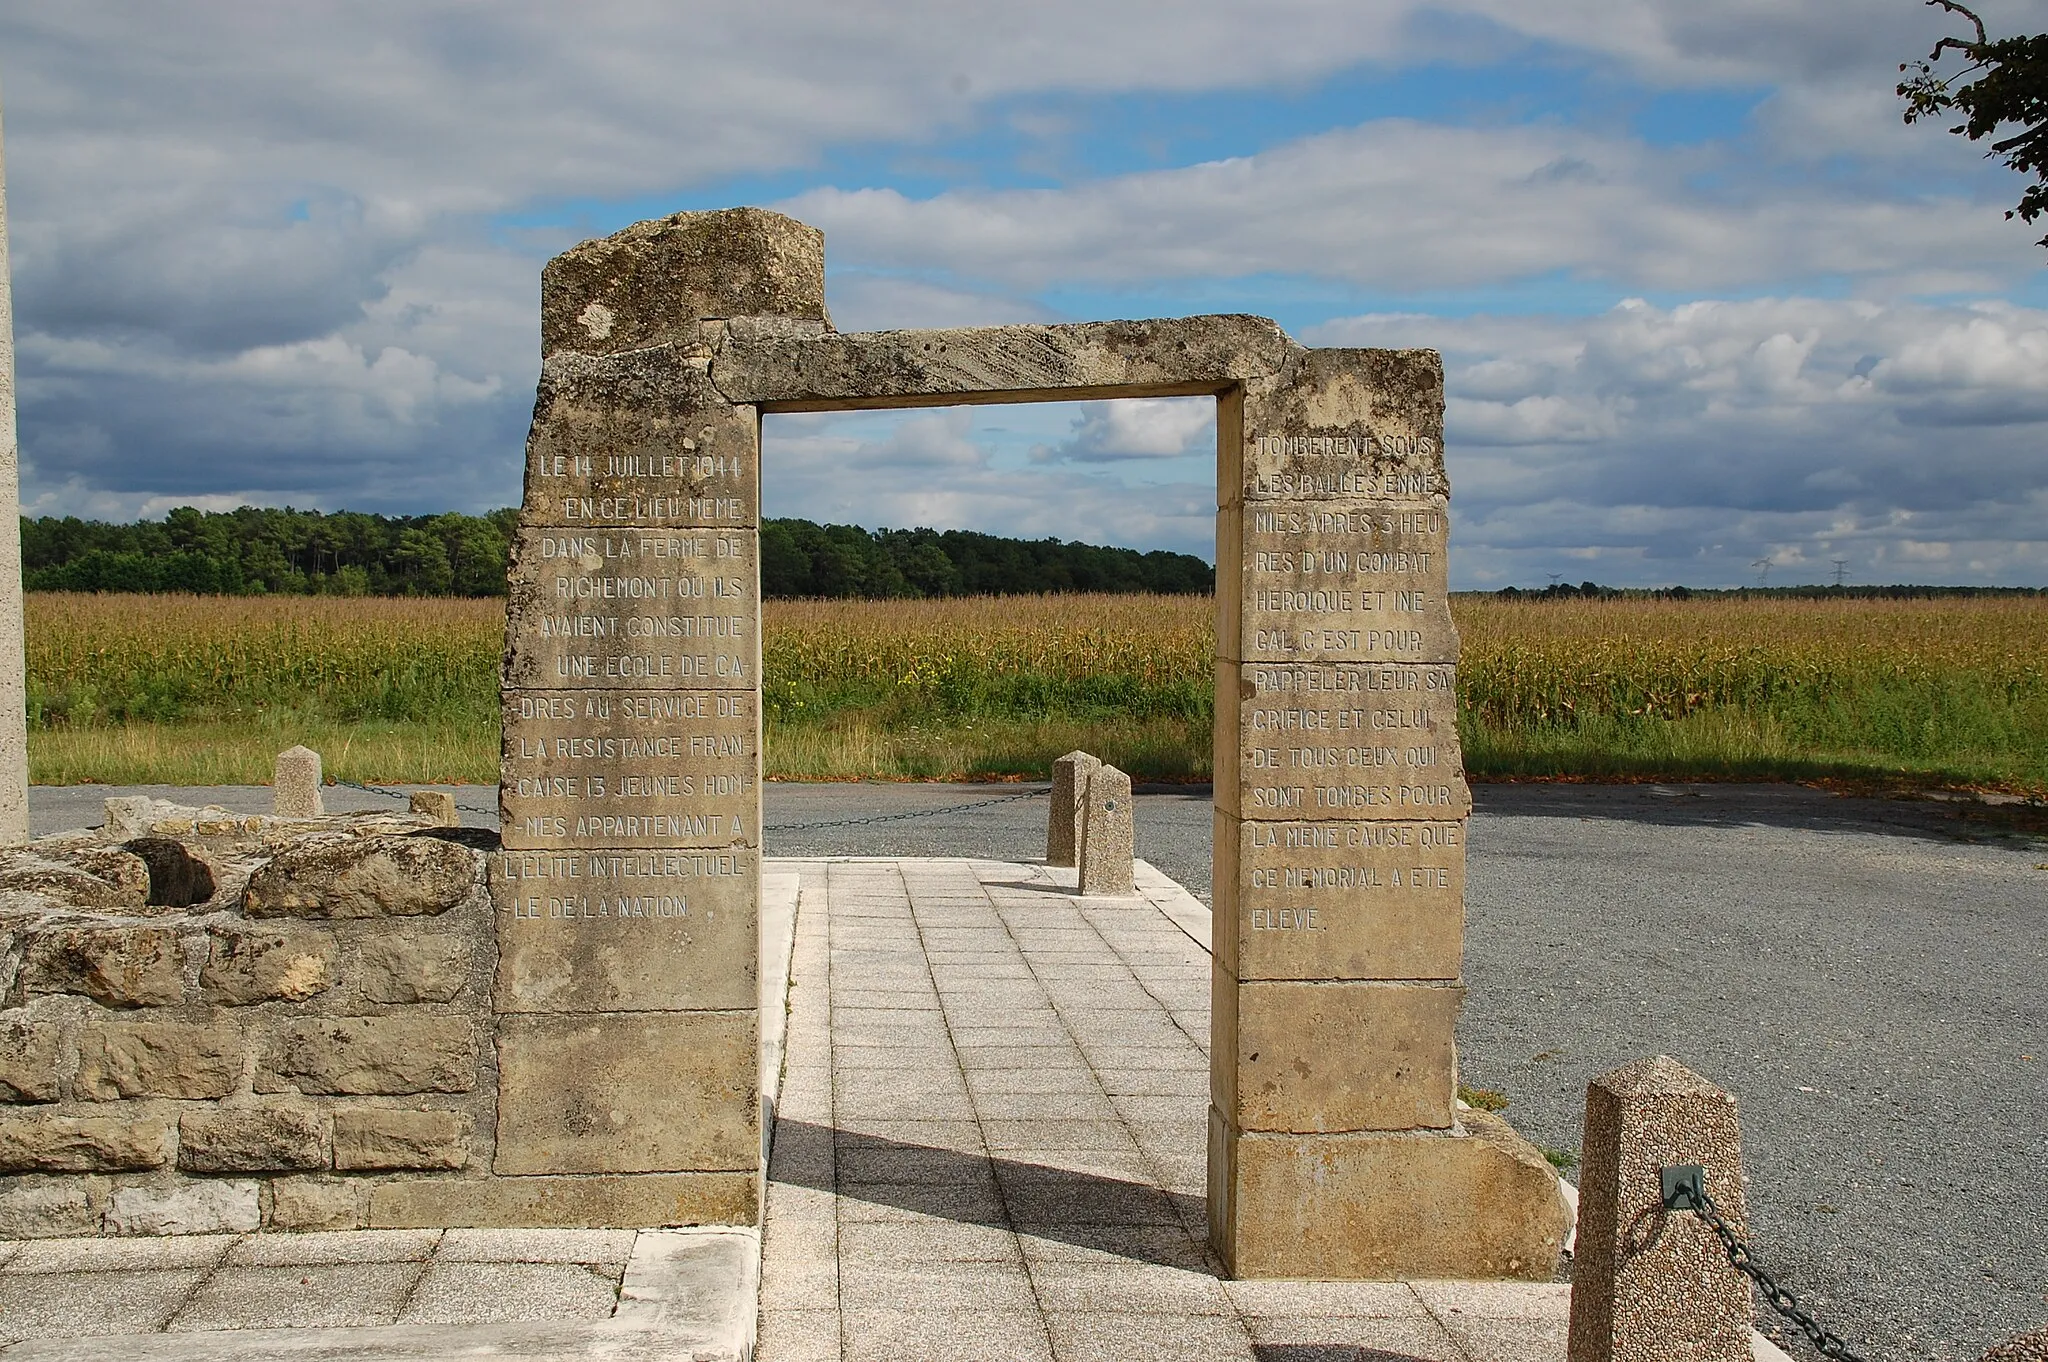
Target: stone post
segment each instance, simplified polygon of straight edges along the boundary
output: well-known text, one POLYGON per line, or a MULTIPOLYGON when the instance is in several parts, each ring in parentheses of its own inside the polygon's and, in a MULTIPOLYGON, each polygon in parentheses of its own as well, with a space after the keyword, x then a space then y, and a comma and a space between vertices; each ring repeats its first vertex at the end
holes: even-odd
POLYGON ((1083 801, 1089 773, 1101 766, 1101 760, 1077 749, 1054 761, 1049 813, 1046 862, 1050 866, 1076 866, 1083 810, 1083 801))
POLYGON ((6 218, 4 134, 0 131, 0 516, 5 518, 0 530, 0 845, 17 845, 28 841, 28 770, 25 709, 25 665, 21 549, 19 531, 19 471, 15 387, 15 361, 6 218))
POLYGON ((296 745, 276 755, 273 774, 273 813, 279 817, 312 818, 324 815, 322 791, 322 760, 320 754, 301 745, 296 745))
POLYGON ((408 806, 411 813, 429 818, 441 827, 460 827, 460 816, 453 794, 445 791, 415 791, 409 795, 408 806))
POLYGON ((1130 776, 1113 766, 1099 763, 1087 774, 1079 855, 1078 888, 1083 895, 1126 896, 1134 894, 1134 808, 1130 776))
POLYGON ((1569 1362, 1750 1362, 1753 1307, 1749 1283, 1729 1266, 1718 1238, 1695 1214, 1663 1211, 1660 1169, 1681 1164, 1703 1167, 1707 1193, 1731 1224, 1744 1221, 1745 1202, 1738 1115, 1733 1097, 1666 1055, 1621 1067, 1588 1086, 1569 1333, 1569 1362))
POLYGON ((1567 1223, 1553 1170, 1503 1123, 1456 1109, 1455 1022, 1461 1003, 1465 820, 1471 806, 1456 729, 1457 637, 1447 603, 1448 491, 1442 451, 1442 363, 1433 351, 1321 349, 1297 352, 1280 372, 1220 398, 1211 1125, 1208 1207, 1212 1242, 1235 1276, 1328 1277, 1551 1277, 1567 1223))
POLYGON ((737 209, 672 215, 569 250, 545 267, 542 290, 543 368, 527 452, 524 505, 513 548, 503 696, 502 853, 494 864, 500 952, 496 993, 500 1082, 495 1181, 529 1184, 522 1205, 558 1204, 547 1188, 559 1183, 580 1208, 562 1223, 746 1223, 756 1216, 761 1143, 757 1061, 760 748, 757 407, 729 401, 708 372, 728 317, 804 335, 825 333, 822 233, 773 212, 737 209))

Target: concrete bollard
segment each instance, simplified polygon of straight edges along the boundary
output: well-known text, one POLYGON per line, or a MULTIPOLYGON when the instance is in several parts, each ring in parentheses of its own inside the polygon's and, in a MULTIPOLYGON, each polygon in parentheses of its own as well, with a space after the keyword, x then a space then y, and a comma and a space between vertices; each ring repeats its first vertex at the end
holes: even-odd
POLYGON ((454 796, 446 791, 416 791, 409 794, 409 811, 430 818, 440 827, 455 827, 461 824, 454 796))
POLYGON ((1048 825, 1046 863, 1050 866, 1077 866, 1083 808, 1089 773, 1103 765, 1099 759, 1078 749, 1054 761, 1048 825))
POLYGON ((1084 801, 1079 856, 1079 892, 1085 895, 1124 896, 1134 894, 1134 812, 1130 777, 1113 766, 1102 764, 1089 773, 1084 801))
POLYGON ((1691 1211, 1663 1211, 1661 1168, 1695 1164, 1704 1169, 1706 1191, 1731 1225, 1742 1225, 1745 1205, 1738 1116, 1733 1097, 1666 1055, 1628 1065, 1595 1079, 1588 1087, 1569 1331, 1568 1362, 1752 1362, 1753 1304, 1749 1282, 1732 1269, 1714 1232, 1691 1211))
POLYGON ((273 778, 273 812, 275 816, 301 818, 323 816, 324 809, 321 791, 322 763, 318 753, 300 745, 287 749, 276 756, 273 778))

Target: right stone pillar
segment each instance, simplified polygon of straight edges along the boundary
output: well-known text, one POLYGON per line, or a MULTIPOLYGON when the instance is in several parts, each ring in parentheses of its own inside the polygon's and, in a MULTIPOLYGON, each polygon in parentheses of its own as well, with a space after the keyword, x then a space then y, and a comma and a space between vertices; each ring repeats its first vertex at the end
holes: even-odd
POLYGON ((1441 360, 1433 351, 1314 349, 1220 400, 1212 1062, 1208 1204, 1212 1244, 1236 1277, 1551 1277, 1569 1223, 1554 1171, 1542 1155, 1498 1119, 1458 1107, 1454 1027, 1461 1001, 1465 824, 1471 805, 1456 728, 1457 635, 1449 613, 1441 360))

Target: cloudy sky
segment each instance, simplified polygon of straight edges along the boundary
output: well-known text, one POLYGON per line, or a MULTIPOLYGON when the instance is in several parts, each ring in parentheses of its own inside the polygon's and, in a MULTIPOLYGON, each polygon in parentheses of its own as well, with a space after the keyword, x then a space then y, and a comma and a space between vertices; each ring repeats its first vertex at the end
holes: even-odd
MULTIPOLYGON (((1 56, 27 509, 115 518, 251 502, 415 513, 511 504, 537 365, 537 270, 552 252, 647 216, 743 203, 772 205, 826 229, 831 309, 841 329, 1236 312, 1271 314, 1305 343, 1434 346, 1447 356, 1458 585, 1734 583, 1832 580, 2035 583, 2048 579, 2048 252, 2003 215, 2024 184, 1957 137, 1899 122, 1895 69, 1954 26, 1913 0, 1183 0, 912 0, 351 1, 308 3, 0 0, 1 56)), ((1204 400, 772 418, 766 447, 768 512, 885 525, 927 524, 1211 553, 1212 414, 1204 400)), ((1994 33, 2048 28, 2045 0, 1983 0, 1994 33)))

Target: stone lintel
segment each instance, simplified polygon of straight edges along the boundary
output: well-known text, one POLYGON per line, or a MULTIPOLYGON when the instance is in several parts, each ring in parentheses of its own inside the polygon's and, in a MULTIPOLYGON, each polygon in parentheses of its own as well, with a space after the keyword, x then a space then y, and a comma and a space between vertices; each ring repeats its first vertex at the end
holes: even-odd
POLYGON ((754 333, 735 325, 711 362, 711 379, 729 401, 785 411, 1080 400, 1144 396, 1217 395, 1246 381, 1278 374, 1301 350, 1272 320, 1240 314, 1175 319, 836 334, 809 338, 754 333))

